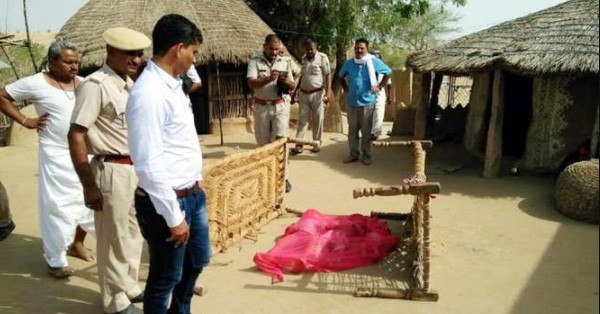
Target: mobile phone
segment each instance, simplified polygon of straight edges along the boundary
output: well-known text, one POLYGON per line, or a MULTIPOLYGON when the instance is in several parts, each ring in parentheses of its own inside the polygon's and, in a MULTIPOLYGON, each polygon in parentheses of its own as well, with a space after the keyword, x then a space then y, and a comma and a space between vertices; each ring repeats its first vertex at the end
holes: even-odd
POLYGON ((277 71, 278 73, 278 78, 287 78, 288 74, 288 72, 286 71, 277 71))

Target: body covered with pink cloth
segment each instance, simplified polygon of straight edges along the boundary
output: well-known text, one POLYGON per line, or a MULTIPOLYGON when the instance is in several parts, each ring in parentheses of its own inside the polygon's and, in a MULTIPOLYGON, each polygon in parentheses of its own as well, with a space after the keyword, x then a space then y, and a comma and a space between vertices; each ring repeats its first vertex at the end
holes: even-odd
POLYGON ((372 264, 386 257, 392 250, 396 248, 399 240, 392 235, 386 223, 378 218, 365 216, 357 214, 345 216, 324 215, 315 209, 309 209, 302 216, 300 220, 287 228, 284 235, 277 241, 275 247, 265 253, 257 253, 254 258, 257 267, 272 276, 274 281, 283 281, 283 272, 300 273, 306 271, 316 271, 321 272, 338 271, 372 264))

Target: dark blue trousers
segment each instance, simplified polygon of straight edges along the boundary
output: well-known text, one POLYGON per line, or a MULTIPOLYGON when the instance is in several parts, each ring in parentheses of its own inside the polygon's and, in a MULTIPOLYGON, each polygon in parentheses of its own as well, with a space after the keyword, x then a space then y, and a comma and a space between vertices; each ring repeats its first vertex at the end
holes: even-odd
POLYGON ((148 244, 150 260, 149 274, 147 280, 144 295, 144 314, 189 314, 191 300, 197 277, 205 266, 210 262, 211 254, 211 246, 209 238, 208 219, 205 194, 200 190, 192 195, 178 199, 181 210, 185 213, 185 219, 190 229, 190 237, 187 243, 175 248, 173 242, 165 242, 170 236, 170 230, 162 216, 156 212, 155 208, 149 196, 136 195, 135 200, 136 214, 141 231, 148 244), (169 297, 171 297, 171 302, 169 307, 169 297))

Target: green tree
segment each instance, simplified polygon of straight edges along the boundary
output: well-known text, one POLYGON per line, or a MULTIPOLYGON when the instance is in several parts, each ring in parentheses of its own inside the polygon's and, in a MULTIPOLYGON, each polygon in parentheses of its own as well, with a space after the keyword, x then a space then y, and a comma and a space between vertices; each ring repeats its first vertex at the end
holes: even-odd
MULTIPOLYGON (((322 49, 333 55, 339 52, 344 54, 354 39, 360 36, 366 36, 386 42, 392 37, 388 36, 398 29, 399 25, 405 27, 412 20, 424 16, 428 16, 429 12, 445 11, 444 8, 449 5, 464 5, 467 0, 302 0, 244 0, 248 5, 275 31, 294 55, 298 56, 302 54, 302 40, 307 37, 313 37, 318 41, 322 49)), ((440 18, 448 17, 443 14, 440 18)))
MULTIPOLYGON (((360 36, 366 36, 384 39, 399 25, 417 16, 421 16, 429 11, 432 3, 459 5, 464 5, 467 0, 302 0, 245 0, 248 5, 280 36, 292 54, 298 57, 302 54, 302 42, 305 37, 314 37, 320 45, 321 50, 332 56, 336 66, 335 75, 339 72, 340 67, 346 59, 346 53, 351 46, 354 39, 360 36)), ((325 128, 329 131, 341 132, 341 118, 339 102, 334 102, 329 108, 326 115, 325 128)), ((341 94, 341 85, 339 80, 334 80, 333 89, 338 101, 341 94)))
POLYGON ((372 45, 371 50, 378 50, 381 52, 383 61, 394 70, 402 70, 405 66, 406 59, 411 50, 408 49, 400 48, 396 46, 385 43, 377 42, 372 45))
POLYGON ((382 41, 396 47, 399 47, 411 50, 424 50, 438 45, 443 41, 443 37, 459 30, 455 25, 460 20, 460 16, 450 9, 438 4, 430 10, 423 14, 410 18, 402 19, 398 24, 393 26, 388 34, 382 34, 382 41))

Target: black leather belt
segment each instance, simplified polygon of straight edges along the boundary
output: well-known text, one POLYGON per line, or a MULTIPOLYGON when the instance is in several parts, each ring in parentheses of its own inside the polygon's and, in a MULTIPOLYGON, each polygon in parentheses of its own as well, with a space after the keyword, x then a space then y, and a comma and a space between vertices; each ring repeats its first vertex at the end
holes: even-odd
POLYGON ((308 90, 300 89, 301 92, 307 94, 312 94, 323 90, 322 86, 321 88, 314 89, 312 90, 308 90))
MULTIPOLYGON (((193 186, 189 188, 178 190, 174 190, 177 197, 178 198, 183 198, 194 195, 196 193, 201 189, 198 184, 198 182, 195 182, 193 186)), ((137 187, 135 193, 140 196, 146 196, 148 195, 146 191, 140 187, 137 187)))
POLYGON ((255 98, 254 101, 256 104, 263 105, 275 105, 279 104, 284 103, 284 99, 282 98, 270 100, 265 100, 257 98, 255 98))
POLYGON ((131 160, 130 156, 120 155, 100 155, 96 157, 106 162, 133 165, 133 161, 131 160))

